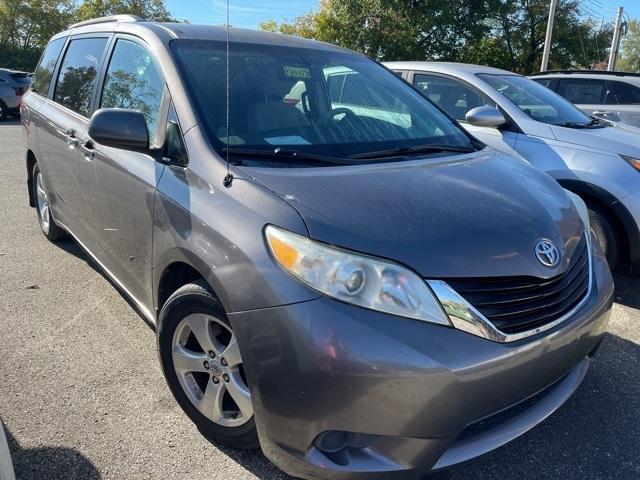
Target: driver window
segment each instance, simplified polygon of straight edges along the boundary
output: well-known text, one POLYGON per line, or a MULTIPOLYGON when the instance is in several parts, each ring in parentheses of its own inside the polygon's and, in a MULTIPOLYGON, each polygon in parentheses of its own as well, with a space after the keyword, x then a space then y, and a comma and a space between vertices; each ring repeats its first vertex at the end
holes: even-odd
POLYGON ((485 97, 471 88, 460 82, 447 78, 434 75, 420 74, 414 75, 414 83, 418 90, 454 118, 460 121, 465 121, 466 113, 471 109, 482 106, 495 106, 495 104, 485 97))
POLYGON ((151 145, 156 145, 158 139, 157 124, 164 93, 164 80, 156 67, 152 57, 140 44, 128 40, 118 39, 113 51, 107 72, 102 93, 100 105, 101 108, 120 108, 138 110, 145 116, 151 145))

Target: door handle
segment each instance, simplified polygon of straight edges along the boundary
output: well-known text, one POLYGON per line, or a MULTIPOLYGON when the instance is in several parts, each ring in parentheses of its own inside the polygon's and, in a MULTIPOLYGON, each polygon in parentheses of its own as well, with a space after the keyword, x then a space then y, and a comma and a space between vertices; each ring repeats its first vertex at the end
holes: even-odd
POLYGON ((92 161, 93 160, 95 155, 95 151, 93 141, 89 140, 87 140, 81 147, 84 152, 84 159, 88 161, 92 161))
POLYGON ((76 131, 73 129, 68 129, 63 134, 66 138, 66 142, 67 146, 71 149, 75 149, 78 143, 78 141, 76 135, 76 131))

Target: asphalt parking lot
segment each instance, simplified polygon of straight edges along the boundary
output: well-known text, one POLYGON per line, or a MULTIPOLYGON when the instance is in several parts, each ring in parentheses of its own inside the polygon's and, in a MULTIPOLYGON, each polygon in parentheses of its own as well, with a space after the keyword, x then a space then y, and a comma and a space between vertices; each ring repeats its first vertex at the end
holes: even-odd
MULTIPOLYGON (((0 124, 0 417, 6 429, 18 480, 76 479, 181 479, 190 478, 230 480, 253 479, 287 479, 260 453, 220 449, 208 442, 181 412, 165 384, 156 357, 154 332, 96 269, 74 243, 68 240, 54 246, 41 235, 34 211, 28 207, 21 126, 12 120, 0 124)), ((640 479, 640 280, 618 272, 616 302, 608 335, 582 386, 565 406, 540 426, 509 445, 483 457, 432 477, 439 480, 486 479, 516 480, 541 479, 640 479)))

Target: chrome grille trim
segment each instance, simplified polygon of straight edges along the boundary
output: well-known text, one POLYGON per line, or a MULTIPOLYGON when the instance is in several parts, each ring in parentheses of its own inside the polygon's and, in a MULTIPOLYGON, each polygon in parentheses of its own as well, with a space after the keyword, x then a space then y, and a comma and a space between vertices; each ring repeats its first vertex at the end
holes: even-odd
POLYGON ((427 280, 428 284, 442 305, 452 324, 455 328, 480 337, 486 338, 494 342, 505 343, 513 342, 533 336, 551 329, 564 322, 570 318, 586 304, 591 295, 593 287, 593 272, 592 239, 590 230, 586 229, 585 234, 587 239, 589 279, 587 291, 583 299, 571 310, 557 319, 541 326, 522 332, 507 334, 498 329, 494 324, 443 280, 427 280))

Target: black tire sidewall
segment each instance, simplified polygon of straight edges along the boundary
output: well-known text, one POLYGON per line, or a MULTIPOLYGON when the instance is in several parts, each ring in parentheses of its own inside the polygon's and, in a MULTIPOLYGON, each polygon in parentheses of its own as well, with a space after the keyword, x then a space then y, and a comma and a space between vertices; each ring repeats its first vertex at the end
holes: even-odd
POLYGON ((230 324, 219 302, 205 290, 200 293, 192 288, 187 290, 183 287, 168 299, 159 316, 157 335, 159 360, 167 383, 178 404, 203 434, 216 443, 235 448, 248 449, 258 448, 257 432, 254 418, 245 424, 238 427, 227 427, 216 424, 201 413, 193 404, 183 390, 174 368, 172 356, 172 344, 175 331, 182 319, 191 314, 198 313, 203 313, 211 315, 223 321, 231 328, 230 324))
POLYGON ((615 228, 605 214, 598 209, 590 205, 588 209, 591 226, 591 228, 595 233, 596 237, 601 240, 599 243, 606 256, 608 262, 611 269, 615 268, 618 262, 620 253, 620 248, 617 237, 615 228), (604 246, 602 243, 604 240, 604 246))

